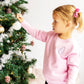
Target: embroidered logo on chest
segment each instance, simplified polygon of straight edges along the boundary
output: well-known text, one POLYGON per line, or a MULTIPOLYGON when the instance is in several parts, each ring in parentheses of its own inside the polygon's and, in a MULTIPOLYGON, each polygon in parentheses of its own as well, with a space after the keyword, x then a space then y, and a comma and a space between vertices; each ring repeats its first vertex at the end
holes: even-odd
POLYGON ((59 49, 58 52, 60 54, 62 54, 64 52, 65 48, 66 47, 63 47, 59 49))

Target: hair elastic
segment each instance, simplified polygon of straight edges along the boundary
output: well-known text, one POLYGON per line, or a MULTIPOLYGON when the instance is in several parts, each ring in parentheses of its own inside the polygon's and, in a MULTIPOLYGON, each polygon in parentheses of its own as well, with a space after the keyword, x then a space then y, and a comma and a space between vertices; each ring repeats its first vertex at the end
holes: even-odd
POLYGON ((75 18, 78 17, 78 14, 80 10, 79 8, 76 8, 74 15, 75 18))

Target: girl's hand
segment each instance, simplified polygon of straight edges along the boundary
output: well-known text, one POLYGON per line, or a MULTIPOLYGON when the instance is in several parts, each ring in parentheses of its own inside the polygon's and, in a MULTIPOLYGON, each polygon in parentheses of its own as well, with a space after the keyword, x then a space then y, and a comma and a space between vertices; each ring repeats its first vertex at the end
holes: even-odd
POLYGON ((23 19, 22 15, 18 13, 16 16, 20 23, 23 22, 24 19, 23 19))

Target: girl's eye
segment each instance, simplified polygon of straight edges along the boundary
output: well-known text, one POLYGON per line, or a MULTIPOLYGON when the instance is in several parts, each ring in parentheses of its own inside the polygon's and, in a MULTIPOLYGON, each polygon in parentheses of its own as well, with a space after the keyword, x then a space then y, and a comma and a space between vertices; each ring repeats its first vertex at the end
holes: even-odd
POLYGON ((54 22, 57 23, 56 19, 54 22))

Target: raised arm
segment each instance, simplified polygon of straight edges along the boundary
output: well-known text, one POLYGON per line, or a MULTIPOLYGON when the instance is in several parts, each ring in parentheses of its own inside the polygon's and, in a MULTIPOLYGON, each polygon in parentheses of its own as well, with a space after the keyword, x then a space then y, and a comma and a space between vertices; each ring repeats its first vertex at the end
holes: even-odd
POLYGON ((37 30, 36 28, 31 27, 31 25, 26 21, 22 18, 21 14, 17 14, 17 17, 21 24, 24 29, 33 37, 35 37, 35 38, 44 42, 46 42, 48 34, 49 33, 41 30, 37 30))
POLYGON ((49 33, 41 30, 38 30, 30 26, 28 22, 24 21, 21 23, 21 24, 24 29, 33 37, 35 37, 35 38, 44 42, 46 42, 48 34, 49 33))

